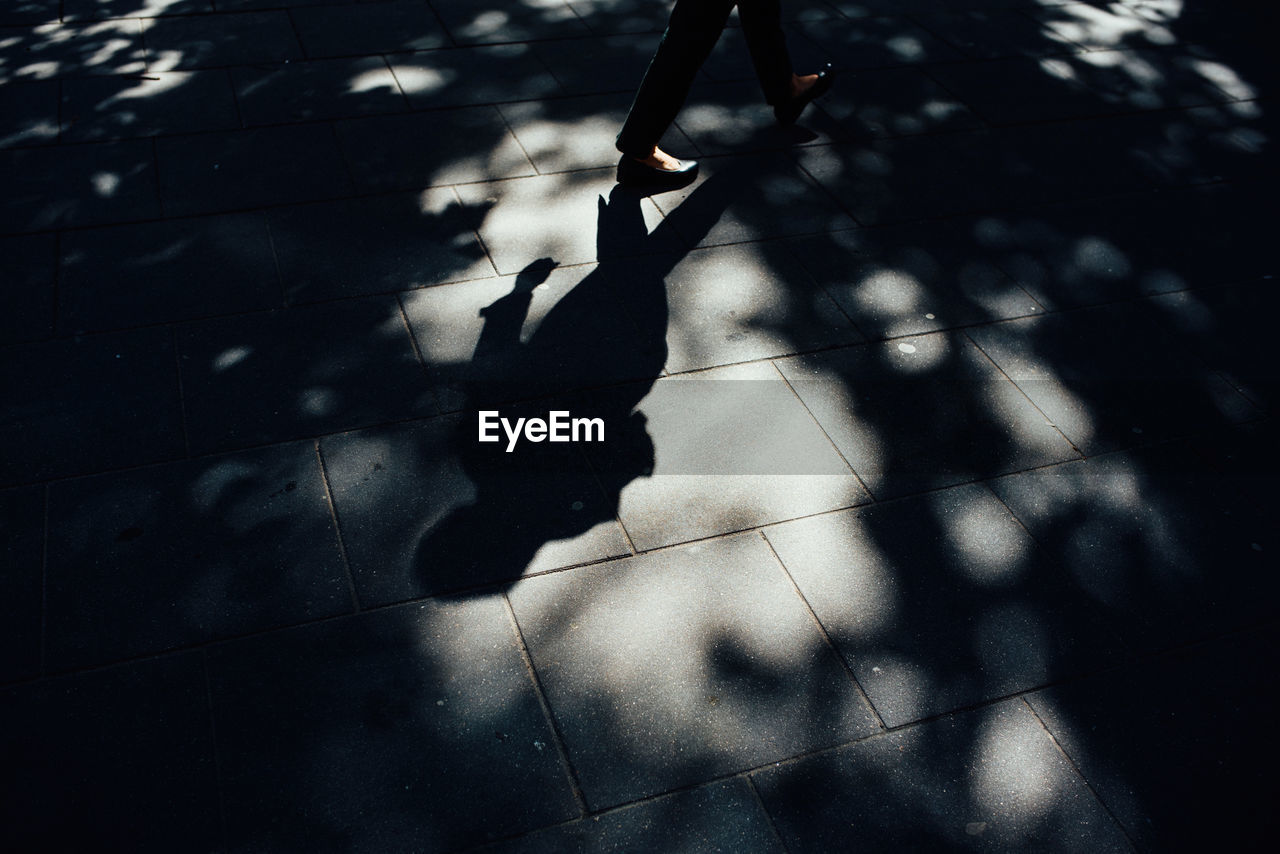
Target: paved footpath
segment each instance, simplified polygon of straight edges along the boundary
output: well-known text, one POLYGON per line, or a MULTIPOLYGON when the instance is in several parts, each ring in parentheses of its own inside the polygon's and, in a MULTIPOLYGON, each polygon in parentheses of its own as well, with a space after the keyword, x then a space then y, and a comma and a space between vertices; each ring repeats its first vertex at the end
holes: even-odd
POLYGON ((838 87, 790 131, 773 126, 736 24, 726 31, 663 145, 705 165, 692 188, 644 197, 613 186, 613 136, 666 20, 663 0, 7 0, 0 11, 0 603, 0 851, 41 851, 1208 851, 1257 851, 1274 828, 1276 632, 1275 273, 1275 56, 1252 3, 1199 0, 797 0, 785 3, 789 44, 801 71, 832 61, 838 87), (549 419, 574 442, 502 430, 549 419), (482 413, 493 412, 495 442, 479 442, 482 413))

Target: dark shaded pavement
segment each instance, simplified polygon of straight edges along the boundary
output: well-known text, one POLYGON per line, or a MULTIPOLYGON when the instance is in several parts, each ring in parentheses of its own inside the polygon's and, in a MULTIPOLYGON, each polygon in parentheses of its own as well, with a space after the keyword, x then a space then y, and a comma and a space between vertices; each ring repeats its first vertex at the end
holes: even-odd
POLYGON ((704 161, 703 179, 681 192, 642 197, 614 187, 612 140, 666 19, 658 0, 12 0, 0 12, 0 363, 0 851, 1249 851, 1267 848, 1277 755, 1269 692, 1277 665, 1274 404, 1276 63, 1254 4, 1200 0, 806 0, 786 3, 789 44, 800 70, 833 62, 838 86, 792 130, 774 127, 737 30, 727 30, 663 146, 704 161), (604 442, 478 442, 477 412, 603 419, 604 442))

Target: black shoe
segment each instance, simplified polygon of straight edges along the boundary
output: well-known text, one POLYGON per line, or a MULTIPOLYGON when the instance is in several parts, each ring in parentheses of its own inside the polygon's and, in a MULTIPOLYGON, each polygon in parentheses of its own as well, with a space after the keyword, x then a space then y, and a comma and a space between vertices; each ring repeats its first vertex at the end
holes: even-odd
POLYGON ((648 189, 667 190, 679 189, 693 182, 698 175, 699 163, 694 160, 681 160, 679 169, 673 170, 665 170, 648 165, 624 154, 618 163, 617 172, 617 182, 627 187, 648 189))
POLYGON ((818 78, 811 87, 798 96, 790 99, 783 103, 774 106, 774 114, 778 123, 784 125, 790 125, 794 124, 808 104, 829 91, 834 80, 834 71, 831 63, 827 63, 822 70, 818 72, 818 78))

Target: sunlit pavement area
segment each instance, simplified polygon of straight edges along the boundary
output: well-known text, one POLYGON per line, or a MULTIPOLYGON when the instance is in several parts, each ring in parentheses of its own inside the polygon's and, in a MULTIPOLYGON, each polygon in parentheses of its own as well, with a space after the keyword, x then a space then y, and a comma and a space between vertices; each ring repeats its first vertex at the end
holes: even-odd
POLYGON ((704 163, 693 187, 648 197, 615 188, 613 137, 666 20, 659 0, 10 0, 0 8, 0 392, 0 741, 0 850, 9 851, 1241 851, 1262 850, 1275 825, 1276 471, 1274 58, 1259 4, 1218 0, 791 0, 783 5, 798 71, 833 62, 838 85, 791 130, 774 126, 734 19, 663 146, 704 163), (601 418, 604 442, 478 442, 479 415, 601 418))

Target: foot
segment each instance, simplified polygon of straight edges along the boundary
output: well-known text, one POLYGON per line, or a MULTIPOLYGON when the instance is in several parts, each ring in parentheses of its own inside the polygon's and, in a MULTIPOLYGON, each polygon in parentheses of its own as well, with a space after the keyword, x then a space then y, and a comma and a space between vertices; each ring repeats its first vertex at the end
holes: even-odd
POLYGON ((623 155, 618 164, 617 173, 617 181, 626 186, 636 188, 645 188, 658 191, 680 188, 692 182, 697 177, 699 165, 697 161, 678 159, 664 152, 655 145, 647 157, 638 157, 623 155))
POLYGON ((831 87, 834 77, 832 66, 828 63, 820 73, 805 75, 792 75, 787 101, 774 106, 775 117, 780 124, 789 125, 794 123, 809 103, 827 92, 831 87))
POLYGON ((804 76, 792 74, 789 95, 791 99, 795 99, 799 98, 806 92, 816 85, 820 79, 820 74, 816 74, 802 75, 804 76))
POLYGON ((639 163, 661 171, 670 172, 679 172, 683 165, 682 161, 663 151, 655 145, 652 151, 646 158, 633 158, 639 163))

